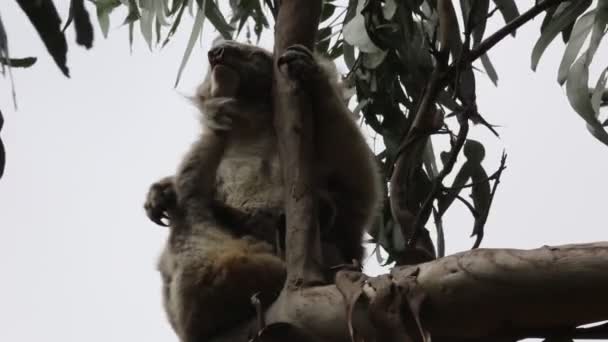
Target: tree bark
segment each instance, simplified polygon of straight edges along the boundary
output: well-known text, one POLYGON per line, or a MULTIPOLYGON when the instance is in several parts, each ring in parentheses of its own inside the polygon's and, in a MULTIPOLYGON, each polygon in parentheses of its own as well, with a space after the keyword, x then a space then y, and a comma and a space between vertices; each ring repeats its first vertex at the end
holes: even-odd
MULTIPOLYGON (((585 337, 585 333, 577 334, 574 328, 581 325, 608 320, 608 242, 566 245, 552 247, 546 246, 531 250, 505 249, 478 249, 453 255, 419 265, 394 268, 389 274, 371 278, 352 272, 346 272, 338 276, 337 285, 302 288, 290 311, 300 311, 297 316, 278 308, 275 302, 266 317, 275 321, 286 321, 280 317, 289 317, 289 322, 313 334, 321 341, 350 341, 349 320, 355 334, 367 341, 380 340, 379 336, 401 336, 388 330, 391 324, 379 324, 376 318, 379 310, 397 307, 403 310, 407 304, 398 299, 414 295, 423 298, 417 313, 422 329, 436 341, 503 339, 515 340, 530 337, 560 336, 565 337, 585 337), (360 292, 359 298, 353 306, 352 314, 348 313, 349 302, 356 291, 360 292), (393 292, 392 300, 387 294, 393 292)), ((213 341, 247 341, 247 332, 241 328, 213 341)), ((600 334, 586 335, 606 339, 608 335, 605 328, 600 334)), ((411 330, 412 322, 405 320, 398 323, 411 330)), ((386 337, 383 342, 394 340, 386 337)))
POLYGON ((316 200, 314 195, 315 185, 313 170, 314 137, 312 109, 310 103, 310 96, 300 88, 298 83, 290 79, 279 70, 277 61, 290 45, 301 44, 313 50, 322 4, 322 0, 283 0, 280 4, 275 30, 274 67, 274 87, 273 91, 275 122, 285 189, 286 237, 286 252, 287 276, 286 287, 297 288, 311 284, 320 284, 323 280, 321 269, 322 262, 316 200))

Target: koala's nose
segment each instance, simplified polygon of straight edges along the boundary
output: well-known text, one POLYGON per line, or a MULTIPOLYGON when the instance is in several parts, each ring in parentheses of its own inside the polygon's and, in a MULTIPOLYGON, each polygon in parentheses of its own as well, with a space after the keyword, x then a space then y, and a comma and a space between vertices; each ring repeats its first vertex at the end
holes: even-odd
POLYGON ((212 48, 208 52, 208 57, 209 63, 213 66, 221 61, 223 57, 224 53, 224 47, 220 46, 212 48))

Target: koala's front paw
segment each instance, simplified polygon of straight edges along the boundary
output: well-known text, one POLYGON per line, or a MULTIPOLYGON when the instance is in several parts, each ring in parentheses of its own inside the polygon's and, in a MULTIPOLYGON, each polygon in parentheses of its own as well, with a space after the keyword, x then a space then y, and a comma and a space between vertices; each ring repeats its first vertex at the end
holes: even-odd
POLYGON ((176 208, 177 202, 177 198, 174 186, 174 177, 166 177, 155 183, 149 189, 144 206, 145 211, 150 220, 161 226, 169 226, 169 223, 165 223, 162 219, 169 221, 170 217, 169 213, 176 208))
POLYGON ((286 74, 290 78, 294 80, 305 81, 315 78, 319 73, 320 69, 311 51, 303 45, 296 44, 289 47, 284 52, 279 58, 277 63, 280 71, 286 74))
POLYGON ((236 105, 236 99, 228 97, 217 97, 206 100, 203 106, 204 115, 203 118, 204 124, 212 130, 223 131, 227 131, 232 129, 234 121, 238 119, 233 109, 236 105))

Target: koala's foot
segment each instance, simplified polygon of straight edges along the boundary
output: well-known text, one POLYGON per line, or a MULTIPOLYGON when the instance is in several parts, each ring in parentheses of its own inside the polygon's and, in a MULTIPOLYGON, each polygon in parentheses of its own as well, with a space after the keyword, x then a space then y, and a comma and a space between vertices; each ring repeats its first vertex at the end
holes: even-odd
POLYGON ((144 208, 149 219, 155 223, 162 226, 169 226, 169 222, 171 218, 169 213, 175 209, 177 205, 177 197, 174 186, 174 177, 166 177, 150 186, 144 206, 144 208), (167 223, 162 220, 167 220, 167 223))
POLYGON ((320 68, 315 60, 311 51, 303 45, 296 44, 287 48, 277 61, 279 70, 287 75, 291 79, 301 81, 308 81, 316 78, 320 72, 320 68))

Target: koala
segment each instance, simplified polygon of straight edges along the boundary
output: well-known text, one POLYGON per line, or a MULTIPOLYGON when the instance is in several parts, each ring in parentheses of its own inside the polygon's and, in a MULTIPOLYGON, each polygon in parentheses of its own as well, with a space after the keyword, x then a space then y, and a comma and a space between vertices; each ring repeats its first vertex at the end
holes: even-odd
MULTIPOLYGON (((265 49, 225 40, 208 52, 210 71, 192 99, 201 111, 202 133, 182 161, 175 176, 165 178, 151 186, 144 208, 149 218, 158 224, 170 226, 170 235, 157 265, 163 279, 163 302, 171 325, 183 342, 202 341, 251 317, 254 313, 249 298, 257 292, 263 305, 271 303, 283 287, 286 274, 285 265, 276 246, 276 228, 282 224, 284 192, 272 111, 273 55, 265 49)), ((350 112, 342 100, 335 70, 302 46, 292 46, 279 60, 281 71, 302 84, 311 97, 314 117, 315 147, 314 175, 317 195, 329 218, 321 221, 322 244, 334 246, 323 250, 326 266, 363 259, 362 234, 379 210, 381 198, 381 181, 374 157, 350 112)))
MULTIPOLYGON (((259 213, 282 213, 284 197, 282 178, 277 146, 277 140, 273 125, 272 94, 273 57, 271 52, 255 46, 231 41, 222 41, 208 52, 210 71, 197 90, 193 102, 201 109, 203 127, 223 132, 228 136, 226 150, 217 172, 215 186, 217 200, 255 216, 259 213), (234 87, 234 96, 216 96, 213 91, 221 81, 227 82, 213 75, 216 69, 230 69, 240 81, 234 87)), ((350 111, 344 103, 334 64, 314 55, 303 46, 293 46, 286 51, 279 61, 289 76, 300 81, 311 98, 314 124, 316 194, 321 206, 321 233, 324 241, 335 245, 342 262, 361 261, 364 253, 362 242, 364 232, 380 210, 382 195, 381 177, 373 154, 366 142, 350 111)), ((193 163, 192 168, 178 175, 176 183, 190 179, 192 174, 204 172, 204 165, 193 163)), ((209 152, 203 138, 192 147, 191 156, 200 155, 209 152)), ((157 224, 162 217, 162 207, 149 215, 157 224)), ((194 193, 200 190, 193 184, 194 193)), ((179 195, 179 183, 175 189, 179 195)))

